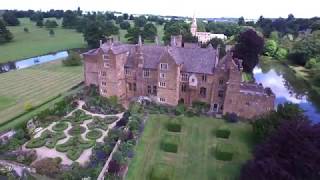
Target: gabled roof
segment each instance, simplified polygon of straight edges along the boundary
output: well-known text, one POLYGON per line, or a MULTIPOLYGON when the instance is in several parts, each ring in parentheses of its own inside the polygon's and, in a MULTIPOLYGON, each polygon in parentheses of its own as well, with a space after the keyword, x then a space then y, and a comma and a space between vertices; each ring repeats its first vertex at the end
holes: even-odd
MULTIPOLYGON (((170 47, 155 45, 142 45, 141 48, 144 60, 144 68, 157 69, 161 59, 162 55, 167 52, 171 55, 176 63, 182 65, 182 71, 194 73, 199 73, 212 74, 215 66, 217 53, 216 49, 210 48, 190 48, 174 47, 170 47)), ((97 55, 98 51, 101 50, 106 53, 110 50, 115 54, 119 54, 129 52, 129 55, 125 67, 133 67, 134 63, 134 59, 136 54, 136 45, 128 44, 113 44, 113 45, 104 43, 100 48, 91 50, 83 54, 86 55, 97 55)))

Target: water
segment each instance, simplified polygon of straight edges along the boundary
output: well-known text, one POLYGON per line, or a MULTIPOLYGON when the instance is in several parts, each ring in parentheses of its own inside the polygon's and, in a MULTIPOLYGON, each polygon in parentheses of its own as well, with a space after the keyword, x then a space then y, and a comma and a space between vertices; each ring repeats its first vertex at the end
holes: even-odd
POLYGON ((286 102, 290 102, 298 104, 300 108, 302 108, 305 112, 306 116, 315 123, 320 122, 320 96, 310 88, 310 86, 303 79, 299 79, 295 76, 293 71, 284 65, 278 63, 274 63, 270 62, 264 63, 262 62, 259 66, 255 68, 253 73, 257 83, 262 83, 266 87, 270 87, 276 96, 276 104, 278 104, 286 102))
POLYGON ((16 67, 16 69, 21 69, 33 66, 39 64, 40 64, 51 61, 57 60, 59 59, 68 57, 68 52, 66 51, 62 51, 60 52, 59 52, 52 54, 45 55, 36 57, 30 58, 24 60, 18 61, 15 63, 16 67))

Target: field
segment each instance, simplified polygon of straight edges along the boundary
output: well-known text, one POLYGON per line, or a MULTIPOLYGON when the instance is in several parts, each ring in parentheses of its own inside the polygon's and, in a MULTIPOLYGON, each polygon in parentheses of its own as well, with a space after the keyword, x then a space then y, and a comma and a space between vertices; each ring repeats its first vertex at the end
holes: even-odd
MULTIPOLYGON (((86 44, 81 33, 78 33, 74 30, 60 28, 62 27, 60 26, 54 29, 55 34, 52 38, 49 34, 49 31, 45 28, 40 28, 35 26, 35 22, 30 21, 27 17, 19 19, 21 23, 20 26, 9 26, 8 29, 13 33, 14 37, 13 41, 0 46, 0 63, 5 62, 12 61, 35 56, 66 49, 86 47, 86 44), (29 28, 29 33, 24 32, 24 27, 29 28)), ((59 25, 61 24, 61 20, 58 20, 59 25)))
POLYGON ((64 92, 81 82, 83 78, 82 66, 74 67, 66 67, 62 66, 61 61, 52 62, 35 66, 31 68, 8 72, 9 73, 0 74, 0 85, 1 83, 0 92, 0 124, 4 123, 10 119, 24 112, 26 104, 31 104, 32 106, 36 106, 45 102, 51 99, 59 94, 64 92))
POLYGON ((132 180, 137 179, 141 180, 148 179, 175 179, 179 180, 210 179, 236 179, 240 172, 241 165, 251 157, 251 150, 253 143, 251 132, 251 127, 249 124, 241 123, 230 124, 218 119, 199 117, 188 118, 184 117, 179 120, 171 119, 167 116, 161 115, 156 116, 152 115, 147 122, 144 132, 135 150, 135 156, 129 166, 129 170, 127 176, 127 180, 132 180), (216 136, 217 130, 222 128, 229 129, 231 133, 229 138, 219 138, 216 136), (176 124, 169 127, 168 122, 176 124), (231 152, 231 157, 229 156, 228 152, 231 152), (216 160, 224 158, 226 160, 216 160), (218 150, 220 154, 217 156, 218 150), (176 126, 178 124, 182 127, 176 126))

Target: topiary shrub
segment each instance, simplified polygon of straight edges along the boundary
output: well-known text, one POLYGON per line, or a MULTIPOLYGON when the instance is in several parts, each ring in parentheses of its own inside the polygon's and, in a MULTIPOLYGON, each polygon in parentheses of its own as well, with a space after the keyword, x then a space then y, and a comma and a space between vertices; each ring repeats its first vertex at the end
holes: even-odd
POLYGON ((216 137, 221 138, 225 138, 225 139, 229 138, 229 137, 231 133, 231 131, 225 127, 224 126, 220 127, 220 128, 216 130, 216 137))
POLYGON ((68 131, 69 135, 74 136, 84 133, 86 129, 83 127, 79 125, 75 125, 77 126, 74 126, 68 131))
POLYGON ((224 118, 227 122, 234 123, 238 122, 239 120, 238 115, 235 113, 226 113, 224 117, 224 118))
POLYGON ((98 139, 102 136, 102 132, 98 130, 95 129, 90 131, 86 134, 86 138, 89 139, 94 140, 98 139))
POLYGON ((233 157, 234 152, 233 147, 231 144, 219 143, 221 144, 218 144, 216 148, 213 148, 212 152, 218 161, 219 160, 226 161, 230 161, 234 158, 233 157))
POLYGON ((178 145, 173 143, 167 142, 161 142, 160 148, 164 151, 166 152, 177 153, 178 149, 178 145))
POLYGON ((59 132, 64 130, 68 128, 68 124, 65 122, 58 122, 60 123, 56 123, 52 128, 52 130, 57 131, 59 132))
POLYGON ((171 132, 181 132, 181 124, 175 123, 168 123, 166 126, 167 130, 171 132))
POLYGON ((149 177, 149 179, 156 180, 169 180, 173 178, 174 170, 175 169, 170 166, 165 164, 160 163, 155 165, 154 165, 151 170, 149 177))

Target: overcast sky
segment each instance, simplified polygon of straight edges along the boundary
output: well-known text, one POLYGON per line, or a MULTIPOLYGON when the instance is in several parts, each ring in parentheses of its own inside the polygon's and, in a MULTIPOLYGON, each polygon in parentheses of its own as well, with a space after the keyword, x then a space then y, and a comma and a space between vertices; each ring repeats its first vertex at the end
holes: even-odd
POLYGON ((267 17, 287 17, 288 14, 292 13, 296 17, 309 17, 320 16, 320 0, 191 0, 193 1, 187 0, 0 0, 0 9, 25 9, 23 10, 31 9, 38 10, 61 9, 76 9, 79 5, 83 10, 106 11, 116 11, 141 14, 157 14, 164 15, 191 16, 195 13, 197 17, 238 17, 243 16, 246 18, 253 18, 257 19, 260 15, 267 17))

